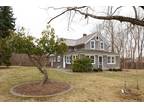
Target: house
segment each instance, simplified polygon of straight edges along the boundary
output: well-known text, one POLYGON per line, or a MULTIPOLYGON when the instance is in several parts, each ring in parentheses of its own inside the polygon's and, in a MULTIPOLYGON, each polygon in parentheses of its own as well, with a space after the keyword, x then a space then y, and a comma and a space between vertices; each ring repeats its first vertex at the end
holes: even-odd
POLYGON ((110 46, 107 40, 102 36, 97 33, 93 33, 89 35, 83 34, 83 36, 81 38, 76 40, 72 39, 63 39, 65 43, 66 43, 68 47, 68 51, 63 57, 59 56, 58 55, 56 60, 56 57, 53 55, 51 55, 50 60, 50 66, 53 67, 70 68, 71 66, 72 61, 83 56, 86 56, 90 58, 92 62, 93 68, 101 68, 105 70, 105 69, 116 68, 120 68, 120 58, 119 54, 114 53, 109 51, 109 48, 110 46))

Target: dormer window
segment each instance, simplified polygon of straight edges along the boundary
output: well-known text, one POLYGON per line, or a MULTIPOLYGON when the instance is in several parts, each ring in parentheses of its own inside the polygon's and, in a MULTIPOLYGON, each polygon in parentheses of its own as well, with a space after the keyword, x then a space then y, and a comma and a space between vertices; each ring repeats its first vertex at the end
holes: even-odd
POLYGON ((104 48, 104 44, 101 40, 100 45, 100 49, 103 50, 104 48))
POLYGON ((91 40, 90 43, 90 49, 95 49, 95 40, 91 40))

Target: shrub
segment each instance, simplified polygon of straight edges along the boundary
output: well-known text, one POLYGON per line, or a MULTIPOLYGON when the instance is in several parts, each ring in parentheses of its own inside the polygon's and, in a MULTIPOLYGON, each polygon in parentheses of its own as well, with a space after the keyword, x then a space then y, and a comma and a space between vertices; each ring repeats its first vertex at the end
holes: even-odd
POLYGON ((116 70, 118 71, 122 71, 122 69, 120 68, 118 69, 116 70))
POLYGON ((122 71, 122 69, 121 68, 117 69, 114 68, 110 68, 109 71, 122 71))
POLYGON ((94 67, 93 72, 98 72, 98 69, 95 69, 94 67))
POLYGON ((104 71, 100 68, 98 68, 98 71, 100 72, 104 71))
POLYGON ((104 71, 100 68, 95 69, 97 68, 95 68, 94 67, 93 72, 101 72, 104 71))
POLYGON ((91 60, 89 58, 85 57, 82 57, 84 58, 74 60, 72 66, 72 71, 75 72, 88 72, 92 71, 92 67, 91 60))
POLYGON ((113 71, 114 70, 110 68, 109 71, 113 71))
POLYGON ((11 64, 11 62, 7 60, 5 61, 4 62, 4 63, 8 68, 11 64))

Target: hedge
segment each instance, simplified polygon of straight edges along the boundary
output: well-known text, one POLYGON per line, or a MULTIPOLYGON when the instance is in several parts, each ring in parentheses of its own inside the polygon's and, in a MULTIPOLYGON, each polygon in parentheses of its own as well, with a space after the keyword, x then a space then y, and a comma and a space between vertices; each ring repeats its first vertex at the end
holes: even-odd
POLYGON ((91 63, 91 60, 90 59, 86 57, 82 57, 82 58, 74 60, 72 66, 72 71, 75 72, 91 72, 92 71, 92 67, 93 67, 91 63))

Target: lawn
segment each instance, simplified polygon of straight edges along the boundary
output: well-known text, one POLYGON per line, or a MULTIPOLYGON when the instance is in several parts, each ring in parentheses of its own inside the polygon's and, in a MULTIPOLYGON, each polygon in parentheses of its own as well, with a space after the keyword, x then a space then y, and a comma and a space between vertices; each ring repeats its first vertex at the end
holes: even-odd
MULTIPOLYGON (((71 91, 65 94, 57 96, 41 98, 26 98, 14 96, 9 93, 10 88, 17 84, 23 83, 29 81, 31 81, 40 80, 42 77, 38 70, 34 67, 11 67, 7 69, 0 69, 0 101, 77 101, 83 102, 88 101, 137 101, 132 98, 131 99, 127 99, 123 98, 120 94, 120 90, 123 88, 124 84, 124 80, 126 79, 128 87, 134 89, 136 88, 136 80, 139 79, 139 81, 140 91, 144 91, 144 84, 143 86, 144 80, 144 70, 138 70, 136 75, 136 70, 125 70, 121 72, 111 72, 107 71, 94 73, 72 73, 66 70, 52 69, 48 69, 49 73, 49 78, 52 79, 69 83, 73 88, 71 91)), ((141 92, 141 101, 144 101, 144 92, 141 92)))

